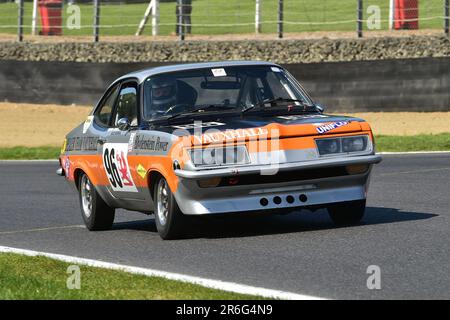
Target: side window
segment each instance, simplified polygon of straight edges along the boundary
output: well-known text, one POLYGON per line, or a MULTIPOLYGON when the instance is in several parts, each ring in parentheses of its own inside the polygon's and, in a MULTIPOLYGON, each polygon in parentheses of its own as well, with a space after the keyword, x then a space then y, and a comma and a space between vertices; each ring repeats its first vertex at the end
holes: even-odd
POLYGON ((95 114, 95 121, 103 125, 108 126, 111 118, 113 107, 119 91, 119 85, 116 85, 108 94, 108 96, 103 100, 102 104, 95 114))
POLYGON ((132 126, 136 126, 138 124, 137 115, 137 108, 138 110, 137 101, 137 87, 136 83, 132 82, 130 83, 125 83, 121 88, 118 99, 116 105, 116 111, 114 121, 114 125, 117 126, 118 120, 122 118, 128 118, 132 126))

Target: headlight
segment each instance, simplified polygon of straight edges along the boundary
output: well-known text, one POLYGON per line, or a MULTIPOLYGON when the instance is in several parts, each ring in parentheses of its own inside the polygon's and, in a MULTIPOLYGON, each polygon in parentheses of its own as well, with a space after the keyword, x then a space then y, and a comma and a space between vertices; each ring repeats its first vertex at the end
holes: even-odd
POLYGON ((337 137, 336 139, 324 139, 316 140, 317 145, 319 152, 320 155, 325 155, 329 154, 340 153, 341 152, 340 141, 337 137))
POLYGON ((191 149, 190 154, 191 160, 195 166, 225 166, 245 164, 250 162, 246 146, 240 145, 242 146, 226 147, 211 148, 197 149, 191 149))
POLYGON ((345 152, 357 152, 366 150, 367 146, 367 136, 356 136, 358 137, 354 137, 342 138, 342 151, 345 152))
POLYGON ((316 139, 316 143, 318 151, 321 156, 345 153, 349 153, 369 151, 370 143, 369 145, 368 135, 358 136, 340 137, 332 138, 316 139))

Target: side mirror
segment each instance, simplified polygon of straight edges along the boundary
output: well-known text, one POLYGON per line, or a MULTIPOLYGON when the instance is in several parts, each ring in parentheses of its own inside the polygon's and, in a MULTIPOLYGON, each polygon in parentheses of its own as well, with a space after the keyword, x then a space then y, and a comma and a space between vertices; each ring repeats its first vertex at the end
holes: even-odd
POLYGON ((129 129, 130 127, 130 123, 128 119, 129 118, 120 118, 117 123, 119 130, 125 131, 129 129))
POLYGON ((318 112, 323 113, 325 109, 325 107, 323 105, 319 104, 315 104, 315 106, 318 111, 318 112))

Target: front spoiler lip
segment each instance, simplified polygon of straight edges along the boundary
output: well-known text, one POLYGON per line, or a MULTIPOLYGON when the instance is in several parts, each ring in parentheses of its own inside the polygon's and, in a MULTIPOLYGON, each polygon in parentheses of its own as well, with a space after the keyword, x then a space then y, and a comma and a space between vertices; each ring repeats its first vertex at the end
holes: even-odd
POLYGON ((381 155, 375 154, 376 155, 353 156, 338 158, 331 158, 307 161, 284 163, 278 165, 278 166, 267 164, 269 165, 260 165, 230 168, 204 170, 200 171, 192 171, 179 169, 174 171, 177 177, 188 179, 200 179, 231 176, 251 174, 257 174, 266 171, 272 171, 276 169, 280 171, 286 171, 302 169, 320 168, 334 166, 341 166, 359 164, 375 164, 381 162, 382 158, 381 155))

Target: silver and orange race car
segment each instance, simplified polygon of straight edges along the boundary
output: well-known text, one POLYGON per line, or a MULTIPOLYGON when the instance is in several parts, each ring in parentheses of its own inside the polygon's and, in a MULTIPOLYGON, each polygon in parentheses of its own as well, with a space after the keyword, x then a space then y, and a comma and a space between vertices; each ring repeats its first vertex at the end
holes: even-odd
POLYGON ((350 224, 359 222, 364 213, 371 166, 382 159, 375 152, 373 136, 369 124, 362 119, 324 114, 321 106, 316 104, 292 75, 281 66, 267 62, 245 61, 222 62, 187 64, 157 67, 127 74, 112 83, 86 120, 67 135, 61 151, 58 174, 64 176, 78 190, 82 216, 89 230, 103 230, 112 227, 116 207, 155 215, 156 228, 163 239, 171 239, 183 236, 188 220, 201 215, 269 211, 278 213, 304 209, 326 208, 336 224, 350 224))

